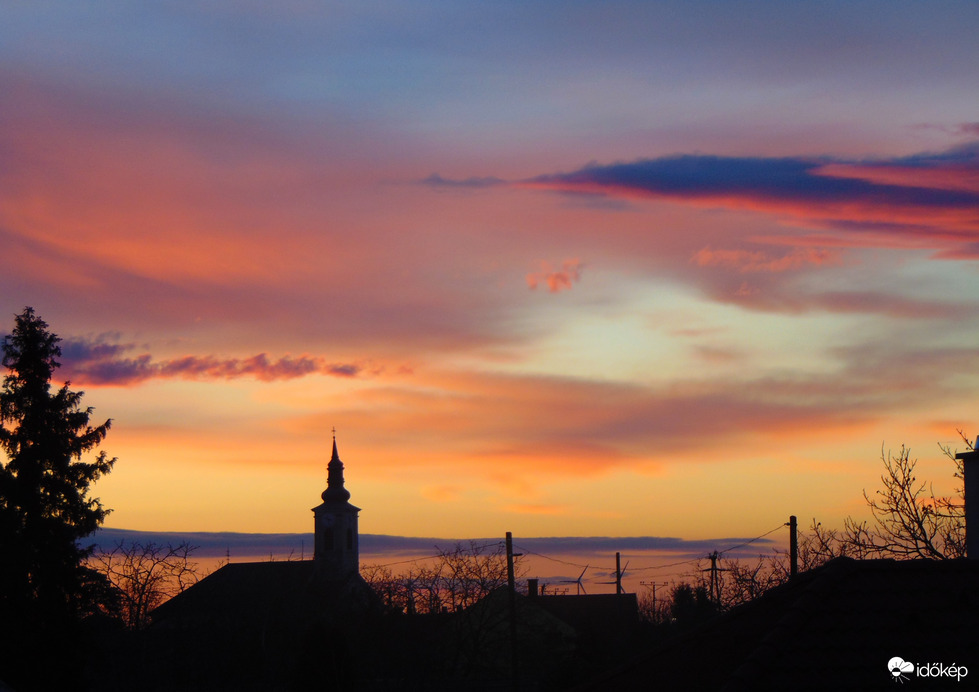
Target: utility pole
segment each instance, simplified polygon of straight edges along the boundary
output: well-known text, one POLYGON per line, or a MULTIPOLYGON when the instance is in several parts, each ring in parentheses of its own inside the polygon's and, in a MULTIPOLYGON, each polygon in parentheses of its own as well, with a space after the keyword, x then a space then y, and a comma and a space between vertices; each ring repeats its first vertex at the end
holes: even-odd
POLYGON ((517 637, 516 602, 514 562, 514 557, 512 541, 512 533, 508 531, 505 538, 507 569, 511 649, 511 684, 514 691, 519 690, 518 656, 517 637))
POLYGON ((719 603, 719 595, 715 595, 716 591, 719 591, 718 583, 717 566, 718 553, 716 550, 709 555, 711 561, 710 576, 710 590, 711 598, 717 603, 719 603))
POLYGON ((652 595, 652 609, 653 619, 657 618, 657 607, 656 586, 666 586, 670 583, 666 582, 659 583, 655 581, 650 582, 642 581, 639 584, 651 589, 652 595))
POLYGON ((789 541, 790 567, 790 579, 794 579, 797 575, 798 571, 798 539, 797 516, 790 516, 788 524, 790 530, 789 541))
POLYGON ((716 550, 707 556, 711 561, 711 567, 707 570, 702 571, 710 571, 710 596, 716 605, 720 606, 721 587, 718 573, 727 570, 722 568, 717 568, 717 561, 720 555, 716 550))
POLYGON ((621 582, 622 578, 622 574, 620 566, 620 552, 616 552, 615 556, 616 560, 616 594, 618 595, 624 593, 621 582))

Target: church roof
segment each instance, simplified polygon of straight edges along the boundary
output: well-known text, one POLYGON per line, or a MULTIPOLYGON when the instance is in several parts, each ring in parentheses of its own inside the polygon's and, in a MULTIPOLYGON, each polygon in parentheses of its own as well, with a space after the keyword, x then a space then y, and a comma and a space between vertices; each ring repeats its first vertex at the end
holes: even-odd
POLYGON ((280 620, 308 620, 320 615, 363 610, 376 606, 377 597, 359 574, 353 573, 342 579, 325 579, 317 570, 314 560, 232 563, 225 565, 157 608, 152 614, 153 624, 171 621, 230 621, 273 618, 280 620))

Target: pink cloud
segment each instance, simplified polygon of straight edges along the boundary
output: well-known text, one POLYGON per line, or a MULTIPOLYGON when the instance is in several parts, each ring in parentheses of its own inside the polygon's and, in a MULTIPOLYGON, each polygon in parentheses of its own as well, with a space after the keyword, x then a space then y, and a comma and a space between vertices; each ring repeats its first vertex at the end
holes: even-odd
MULTIPOLYGON (((0 137, 4 182, 0 189, 0 285, 14 305, 34 304, 48 317, 79 330, 113 328, 121 323, 154 337, 195 327, 204 353, 222 352, 230 324, 242 342, 227 347, 243 354, 260 351, 245 341, 251 332, 272 352, 320 351, 321 344, 383 359, 394 351, 450 351, 499 342, 507 335, 486 316, 501 314, 498 295, 469 288, 503 280, 497 266, 513 266, 527 256, 525 249, 494 246, 493 252, 473 252, 467 263, 432 263, 432 246, 457 257, 480 242, 477 234, 453 234, 431 221, 435 196, 448 226, 457 229, 483 213, 472 209, 496 192, 488 189, 476 200, 461 200, 417 186, 378 185, 380 174, 398 178, 402 162, 387 149, 384 132, 364 133, 370 124, 326 121, 315 125, 258 118, 247 112, 218 112, 201 119, 196 99, 182 100, 173 94, 151 100, 140 94, 90 93, 37 79, 23 79, 0 67, 0 92, 10 96, 9 108, 0 109, 0 137), (383 173, 373 162, 373 149, 385 152, 383 173), (463 290, 445 291, 450 276, 457 286, 463 275, 463 290), (456 219, 449 220, 452 206, 459 205, 456 219)), ((208 362, 182 364, 189 370, 210 371, 208 362)), ((269 368, 239 363, 235 367, 265 373, 269 368)))
POLYGON ((840 251, 807 247, 797 249, 779 257, 772 257, 769 253, 762 251, 732 250, 714 250, 706 246, 692 257, 692 261, 699 266, 704 267, 724 266, 733 268, 742 273, 755 273, 759 272, 778 273, 798 269, 807 265, 839 264, 840 251))
MULTIPOLYGON (((871 393, 861 373, 844 368, 838 376, 763 378, 756 380, 714 378, 711 382, 677 381, 664 388, 574 378, 480 374, 457 372, 424 374, 425 387, 386 387, 352 393, 347 406, 327 419, 310 415, 303 426, 314 431, 334 423, 349 431, 361 431, 375 442, 378 464, 399 466, 406 455, 424 455, 432 468, 444 468, 446 473, 459 473, 459 459, 469 459, 473 468, 493 471, 508 483, 506 469, 519 469, 519 479, 545 478, 553 474, 587 477, 623 468, 640 468, 647 472, 691 455, 709 455, 721 450, 765 445, 764 441, 787 436, 828 435, 869 425, 901 402, 885 387, 871 393)), ((524 489, 508 487, 507 496, 532 504, 548 501, 533 494, 536 483, 524 489)))
POLYGON ((728 364, 744 359, 744 353, 730 349, 707 346, 694 346, 694 353, 702 360, 708 363, 719 364, 728 364))
POLYGON ((549 292, 554 293, 569 289, 580 280, 581 274, 584 266, 579 259, 565 260, 560 269, 555 270, 548 262, 542 262, 540 271, 527 274, 526 279, 528 287, 532 290, 536 290, 541 283, 546 283, 549 292))

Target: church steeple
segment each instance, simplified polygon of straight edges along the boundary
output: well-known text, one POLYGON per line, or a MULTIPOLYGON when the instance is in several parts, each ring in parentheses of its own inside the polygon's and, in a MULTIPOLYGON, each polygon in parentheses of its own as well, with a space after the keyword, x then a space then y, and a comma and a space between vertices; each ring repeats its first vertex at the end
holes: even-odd
POLYGON ((359 550, 358 517, 360 509, 349 503, 350 493, 344 486, 344 466, 339 457, 334 430, 332 455, 327 467, 328 473, 326 490, 321 494, 322 504, 313 509, 315 538, 314 558, 318 573, 328 579, 341 579, 359 571, 359 550))
POLYGON ((343 476, 344 466, 338 455, 335 432, 333 439, 332 457, 327 467, 328 470, 327 489, 320 495, 324 502, 345 502, 350 499, 350 493, 345 489, 343 476))

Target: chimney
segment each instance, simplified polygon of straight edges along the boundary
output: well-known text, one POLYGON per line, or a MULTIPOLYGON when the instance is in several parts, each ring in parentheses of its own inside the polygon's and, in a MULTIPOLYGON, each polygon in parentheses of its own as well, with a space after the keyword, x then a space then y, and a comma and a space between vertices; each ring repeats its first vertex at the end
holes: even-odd
POLYGON ((528 598, 538 598, 538 592, 539 580, 536 578, 531 578, 527 580, 528 592, 528 598))
POLYGON ((979 437, 971 451, 956 454, 956 459, 963 460, 963 477, 965 508, 966 542, 966 558, 979 561, 979 437))

